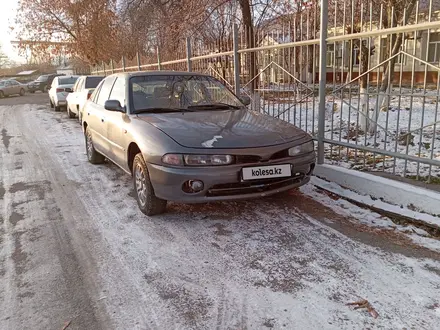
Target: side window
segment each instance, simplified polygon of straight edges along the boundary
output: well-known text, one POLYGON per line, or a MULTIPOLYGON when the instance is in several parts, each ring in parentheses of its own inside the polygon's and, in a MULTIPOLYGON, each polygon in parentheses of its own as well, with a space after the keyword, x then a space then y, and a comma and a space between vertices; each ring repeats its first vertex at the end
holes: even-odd
POLYGON ((104 80, 99 93, 98 98, 96 103, 99 105, 104 106, 105 102, 105 101, 109 99, 110 92, 115 81, 115 77, 109 77, 104 80))
POLYGON ((86 78, 81 78, 79 82, 77 90, 80 92, 81 91, 84 89, 84 85, 86 78))
POLYGON ((91 99, 93 103, 97 103, 97 101, 101 87, 103 82, 101 82, 95 89, 92 93, 91 97, 89 98, 91 99))
POLYGON ((80 91, 80 84, 82 80, 82 78, 79 78, 75 83, 73 87, 73 91, 76 92, 80 91))
POLYGON ((126 97, 125 84, 125 78, 119 78, 121 77, 117 78, 115 83, 113 86, 109 99, 114 100, 118 100, 120 103, 122 107, 124 107, 126 102, 125 101, 126 97))

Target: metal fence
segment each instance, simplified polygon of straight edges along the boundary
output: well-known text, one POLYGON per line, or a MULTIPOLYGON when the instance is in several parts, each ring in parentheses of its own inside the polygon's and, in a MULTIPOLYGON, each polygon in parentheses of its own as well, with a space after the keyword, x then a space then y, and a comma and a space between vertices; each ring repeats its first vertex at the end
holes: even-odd
POLYGON ((124 71, 155 70, 185 70, 212 74, 237 93, 250 95, 252 101, 250 108, 292 123, 311 134, 317 141, 319 163, 327 162, 354 169, 383 172, 433 182, 440 181, 440 150, 437 142, 440 138, 438 108, 440 76, 440 13, 432 1, 415 4, 414 8, 376 8, 373 3, 363 3, 357 8, 353 2, 323 2, 314 10, 305 11, 288 22, 275 23, 257 30, 252 36, 252 44, 248 33, 234 25, 232 37, 211 47, 197 38, 188 38, 171 54, 164 54, 159 48, 153 59, 138 55, 133 59, 124 58, 92 68, 94 74, 108 74, 124 71), (402 45, 393 51, 399 37, 402 45), (383 23, 388 16, 388 28, 383 23), (383 80, 392 82, 387 87, 383 80))

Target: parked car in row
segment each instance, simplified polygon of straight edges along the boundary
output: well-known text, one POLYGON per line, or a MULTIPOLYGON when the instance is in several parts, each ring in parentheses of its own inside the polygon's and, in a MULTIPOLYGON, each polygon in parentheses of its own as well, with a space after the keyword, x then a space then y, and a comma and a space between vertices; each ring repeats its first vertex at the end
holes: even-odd
POLYGON ((69 93, 66 99, 67 103, 67 111, 70 118, 75 118, 73 117, 78 116, 81 122, 81 110, 86 102, 90 97, 94 90, 101 81, 106 76, 80 76, 75 83, 73 87, 73 92, 69 93))
POLYGON ((30 93, 35 93, 35 91, 47 92, 50 88, 52 83, 56 76, 57 77, 65 75, 63 74, 46 74, 48 75, 43 75, 39 76, 36 80, 27 84, 28 89, 30 93))
POLYGON ((238 97, 212 76, 188 72, 151 72, 121 73, 111 75, 102 80, 83 109, 82 123, 88 160, 95 165, 101 163, 107 158, 133 177, 134 191, 140 210, 148 216, 165 212, 167 201, 192 203, 253 198, 270 195, 301 186, 309 181, 315 167, 315 155, 313 139, 307 133, 291 124, 267 115, 249 110, 246 106, 251 103, 248 97, 238 97))
POLYGON ((62 107, 66 109, 67 103, 66 99, 68 94, 72 92, 72 88, 79 76, 63 76, 61 77, 55 77, 49 90, 49 99, 51 108, 55 108, 55 111, 60 111, 62 107))
POLYGON ((12 95, 18 95, 22 96, 25 95, 27 89, 26 85, 22 84, 19 82, 15 80, 9 79, 10 80, 6 80, 0 81, 0 98, 6 97, 12 95))

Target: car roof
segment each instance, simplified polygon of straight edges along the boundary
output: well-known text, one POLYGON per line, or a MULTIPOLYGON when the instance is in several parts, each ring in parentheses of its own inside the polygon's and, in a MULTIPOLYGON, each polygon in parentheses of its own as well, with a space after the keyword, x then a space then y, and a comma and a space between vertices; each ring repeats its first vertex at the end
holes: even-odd
POLYGON ((160 76, 164 75, 181 76, 183 75, 188 76, 210 76, 207 74, 195 72, 181 71, 138 71, 136 72, 130 72, 116 73, 108 76, 112 76, 127 77, 127 78, 139 76, 160 76))

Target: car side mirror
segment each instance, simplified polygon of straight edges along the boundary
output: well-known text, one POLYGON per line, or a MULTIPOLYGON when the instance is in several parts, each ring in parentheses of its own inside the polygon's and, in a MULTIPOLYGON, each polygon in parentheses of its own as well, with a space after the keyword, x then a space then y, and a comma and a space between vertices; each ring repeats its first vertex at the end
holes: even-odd
POLYGON ((109 111, 122 112, 124 112, 124 110, 119 101, 117 100, 107 100, 106 102, 105 100, 104 108, 109 111))
POLYGON ((251 98, 249 96, 245 95, 240 97, 240 101, 246 106, 248 106, 251 102, 251 98))

